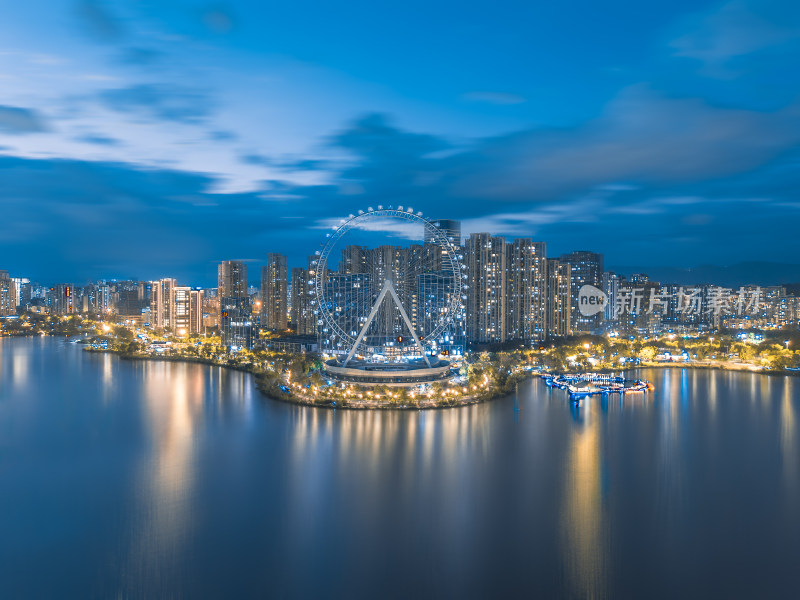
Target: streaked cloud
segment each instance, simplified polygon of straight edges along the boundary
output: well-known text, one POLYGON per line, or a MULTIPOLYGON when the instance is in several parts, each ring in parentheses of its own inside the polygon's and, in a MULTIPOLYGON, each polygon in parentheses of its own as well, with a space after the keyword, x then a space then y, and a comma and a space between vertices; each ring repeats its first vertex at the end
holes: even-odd
POLYGON ((267 157, 263 155, 255 153, 251 153, 247 154, 240 155, 240 159, 244 164, 253 165, 261 165, 265 166, 269 165, 273 163, 273 161, 267 157))
POLYGON ((132 86, 105 90, 99 93, 99 99, 107 107, 115 111, 132 114, 153 119, 186 123, 199 123, 206 119, 213 111, 213 102, 207 92, 182 86, 165 84, 141 84, 132 86))
POLYGON ((774 112, 752 111, 712 106, 698 98, 673 98, 654 92, 646 86, 635 86, 622 91, 597 119, 571 129, 535 129, 488 140, 460 159, 461 179, 453 184, 459 193, 468 196, 542 199, 588 187, 621 181, 637 183, 652 182, 684 182, 735 174, 764 164, 800 142, 800 104, 793 104, 774 112))
POLYGON ((123 49, 119 56, 119 60, 120 64, 147 67, 152 66, 165 58, 165 54, 161 51, 152 48, 140 47, 130 47, 123 49))
POLYGON ((26 108, 11 106, 4 106, 0 105, 0 133, 4 133, 14 135, 19 135, 44 132, 46 128, 44 121, 36 110, 26 108))
POLYGON ((115 146, 120 145, 120 141, 112 137, 94 133, 81 134, 74 139, 77 141, 102 146, 115 146))
POLYGON ((237 140, 239 136, 235 133, 231 131, 219 130, 209 132, 208 136, 210 140, 221 142, 226 142, 233 141, 237 140))
POLYGON ((112 14, 107 4, 104 0, 78 0, 75 4, 75 13, 78 17, 86 32, 98 39, 105 41, 115 41, 122 36, 123 32, 121 24, 112 14))
POLYGON ((775 10, 779 5, 774 2, 747 2, 743 0, 735 0, 688 20, 690 25, 687 31, 669 42, 675 56, 696 59, 711 68, 718 68, 733 59, 795 41, 800 33, 800 22, 797 14, 792 15, 792 11, 775 10))

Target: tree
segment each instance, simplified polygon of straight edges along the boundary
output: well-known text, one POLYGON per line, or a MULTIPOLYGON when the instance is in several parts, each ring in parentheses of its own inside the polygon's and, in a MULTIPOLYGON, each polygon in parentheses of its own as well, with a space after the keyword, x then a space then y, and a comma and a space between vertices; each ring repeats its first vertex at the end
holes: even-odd
POLYGON ((652 361, 655 357, 656 353, 655 349, 651 346, 644 346, 639 352, 639 359, 646 361, 652 361))
POLYGON ((127 343, 128 344, 123 345, 122 349, 126 352, 132 354, 143 350, 144 346, 141 342, 135 340, 127 343))
POLYGON ((400 387, 398 390, 398 395, 397 402, 404 405, 408 403, 410 398, 409 396, 408 389, 404 387, 400 387))
POLYGON ((314 386, 318 387, 322 387, 325 383, 325 381, 319 371, 313 371, 309 377, 309 382, 314 386))
POLYGON ((289 361, 287 367, 292 381, 300 382, 305 374, 305 371, 303 361, 301 357, 295 357, 289 361))

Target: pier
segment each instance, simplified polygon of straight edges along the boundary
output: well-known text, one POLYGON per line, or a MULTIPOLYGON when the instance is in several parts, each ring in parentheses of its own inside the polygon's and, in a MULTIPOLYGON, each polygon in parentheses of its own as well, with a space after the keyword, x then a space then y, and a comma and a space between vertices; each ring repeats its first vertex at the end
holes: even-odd
POLYGON ((645 380, 626 380, 622 375, 608 374, 585 373, 581 374, 558 375, 554 374, 542 374, 541 376, 547 386, 565 390, 569 393, 570 399, 577 401, 581 398, 596 395, 605 395, 616 393, 623 395, 628 394, 643 394, 653 390, 653 385, 645 380))

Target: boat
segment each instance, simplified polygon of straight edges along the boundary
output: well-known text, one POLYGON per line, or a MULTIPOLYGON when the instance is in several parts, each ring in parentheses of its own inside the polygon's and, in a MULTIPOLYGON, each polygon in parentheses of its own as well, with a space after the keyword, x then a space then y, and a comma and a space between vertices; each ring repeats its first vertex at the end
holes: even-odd
POLYGON ((644 380, 637 380, 630 385, 622 376, 611 374, 599 374, 585 373, 583 374, 570 374, 562 375, 542 374, 545 384, 550 387, 566 390, 571 400, 576 402, 581 398, 596 395, 607 395, 613 393, 626 394, 631 393, 635 394, 651 392, 655 389, 652 383, 644 380))

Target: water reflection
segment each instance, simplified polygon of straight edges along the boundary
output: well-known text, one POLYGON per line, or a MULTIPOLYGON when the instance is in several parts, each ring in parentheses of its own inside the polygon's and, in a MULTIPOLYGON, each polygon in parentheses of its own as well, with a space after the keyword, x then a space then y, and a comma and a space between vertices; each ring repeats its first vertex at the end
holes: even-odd
POLYGON ((566 461, 565 488, 562 496, 565 500, 564 510, 561 518, 563 535, 563 560, 566 584, 571 588, 570 595, 585 598, 605 597, 606 593, 606 578, 604 562, 606 553, 602 542, 604 525, 602 509, 601 482, 600 426, 592 426, 592 416, 599 408, 593 399, 584 402, 583 419, 579 420, 580 426, 573 429, 566 461))
POLYGON ((795 391, 796 380, 791 377, 783 377, 783 391, 780 408, 781 434, 781 445, 784 482, 787 488, 797 493, 798 473, 800 469, 800 453, 798 453, 797 434, 797 427, 794 404, 798 401, 795 391))
POLYGON ((28 361, 29 357, 27 353, 15 353, 12 358, 13 366, 12 376, 14 383, 17 387, 23 387, 26 385, 29 371, 29 363, 28 361))
POLYGON ((105 403, 109 402, 115 388, 115 383, 113 363, 112 361, 117 358, 107 354, 103 354, 100 358, 102 366, 102 379, 103 399, 105 403))
POLYGON ((139 518, 131 543, 130 560, 134 578, 140 577, 145 573, 156 573, 173 568, 179 563, 188 531, 191 513, 188 506, 196 471, 195 436, 204 419, 203 401, 206 394, 203 368, 192 365, 147 362, 137 366, 142 370, 144 385, 144 417, 152 453, 146 455, 140 466, 134 490, 139 518))
POLYGON ((433 595, 443 597, 650 597, 684 597, 688 583, 726 595, 758 595, 738 584, 769 580, 776 596, 791 597, 797 582, 790 560, 800 554, 800 484, 796 379, 685 370, 641 372, 657 386, 655 395, 585 399, 578 407, 537 380, 521 385, 519 395, 486 404, 445 411, 334 411, 288 405, 260 398, 246 374, 196 365, 126 361, 83 354, 79 348, 52 341, 14 341, 13 352, 5 340, 0 343, 0 515, 6 515, 0 540, 0 577, 7 597, 85 596, 87 588, 99 597, 365 597, 433 595), (45 566, 54 576, 41 578, 45 566))

